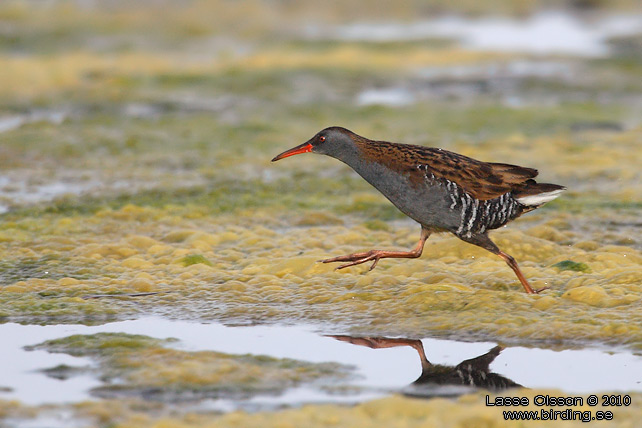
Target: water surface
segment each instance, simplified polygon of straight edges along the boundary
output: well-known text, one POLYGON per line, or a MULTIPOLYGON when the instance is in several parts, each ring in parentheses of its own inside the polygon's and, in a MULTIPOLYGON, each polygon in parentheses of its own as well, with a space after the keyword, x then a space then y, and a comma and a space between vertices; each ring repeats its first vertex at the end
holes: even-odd
MULTIPOLYGON (((47 376, 42 370, 63 364, 73 367, 86 367, 96 364, 89 357, 82 358, 39 350, 29 351, 23 348, 44 341, 76 334, 88 335, 103 332, 113 332, 143 335, 159 338, 176 338, 180 340, 171 346, 187 351, 217 351, 232 354, 249 354, 301 360, 311 362, 336 362, 354 367, 354 376, 328 390, 312 384, 291 389, 278 396, 257 396, 246 399, 229 399, 207 400, 199 406, 228 411, 237 408, 256 410, 282 405, 297 405, 322 402, 355 403, 399 392, 410 391, 408 387, 422 374, 422 365, 416 349, 403 345, 373 349, 337 340, 319 333, 323 329, 318 326, 227 326, 216 323, 205 324, 156 318, 144 318, 136 320, 111 323, 98 326, 70 325, 22 325, 10 323, 0 325, 4 346, 0 378, 11 391, 0 394, 0 398, 14 398, 31 405, 78 402, 92 398, 91 390, 103 383, 89 374, 60 379, 47 376)), ((510 347, 503 350, 491 364, 490 370, 528 388, 553 388, 569 393, 594 393, 608 391, 642 391, 642 358, 626 351, 610 352, 594 349, 584 349, 557 351, 536 348, 510 347)), ((427 358, 432 365, 455 366, 465 360, 483 355, 497 344, 487 342, 461 342, 424 337, 422 342, 427 358)), ((452 395, 451 389, 432 390, 430 395, 452 395)), ((464 388, 457 390, 456 395, 472 391, 464 388)))

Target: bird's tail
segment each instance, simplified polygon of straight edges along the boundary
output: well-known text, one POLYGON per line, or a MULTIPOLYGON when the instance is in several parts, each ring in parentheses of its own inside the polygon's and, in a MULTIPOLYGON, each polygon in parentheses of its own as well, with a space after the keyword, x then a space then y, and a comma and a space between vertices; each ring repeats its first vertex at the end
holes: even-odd
POLYGON ((558 197, 566 188, 560 185, 547 183, 538 183, 531 179, 526 181, 523 186, 513 192, 513 196, 521 205, 525 206, 527 210, 534 209, 558 197))

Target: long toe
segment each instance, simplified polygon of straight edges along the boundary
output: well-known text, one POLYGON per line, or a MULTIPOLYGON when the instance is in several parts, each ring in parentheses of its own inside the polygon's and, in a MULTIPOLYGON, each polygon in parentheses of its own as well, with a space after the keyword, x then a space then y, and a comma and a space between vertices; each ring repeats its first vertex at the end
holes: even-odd
POLYGON ((325 263, 340 262, 359 262, 355 264, 358 264, 368 260, 366 259, 373 254, 373 250, 368 252, 356 253, 347 255, 339 256, 331 258, 319 260, 319 262, 325 263))
MULTIPOLYGON (((363 258, 352 261, 348 263, 343 264, 334 269, 336 270, 343 269, 349 267, 361 264, 369 261, 373 259, 370 255, 367 257, 363 258)), ((376 258, 375 260, 375 265, 376 263, 376 258)), ((370 270, 373 268, 371 266, 370 270)))

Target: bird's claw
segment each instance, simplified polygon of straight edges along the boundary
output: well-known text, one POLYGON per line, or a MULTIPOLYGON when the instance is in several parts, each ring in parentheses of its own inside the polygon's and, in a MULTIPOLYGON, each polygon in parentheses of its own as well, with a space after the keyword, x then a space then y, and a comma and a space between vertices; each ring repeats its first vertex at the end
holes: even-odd
POLYGON ((535 290, 534 289, 535 294, 538 294, 546 290, 550 289, 550 287, 548 286, 546 286, 539 289, 535 290))

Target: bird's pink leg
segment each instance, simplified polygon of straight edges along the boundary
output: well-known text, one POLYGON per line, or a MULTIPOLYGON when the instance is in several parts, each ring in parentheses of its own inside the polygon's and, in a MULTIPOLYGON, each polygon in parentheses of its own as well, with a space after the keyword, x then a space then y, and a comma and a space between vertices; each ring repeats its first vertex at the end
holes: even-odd
POLYGON ((529 294, 537 294, 549 288, 550 287, 544 287, 540 289, 535 290, 531 287, 529 283, 521 271, 517 263, 513 257, 507 254, 502 251, 499 251, 498 256, 502 258, 511 268, 519 279, 525 290, 529 294))
POLYGON ((527 294, 536 294, 549 288, 547 287, 535 290, 533 289, 523 274, 514 258, 508 254, 500 250, 494 242, 488 237, 486 233, 479 233, 471 236, 463 236, 457 235, 458 237, 466 242, 476 245, 489 251, 503 259, 514 272, 525 290, 527 294))
POLYGON ((413 250, 409 251, 398 251, 374 250, 326 259, 320 261, 324 263, 341 262, 348 262, 337 267, 336 269, 341 269, 370 261, 374 261, 369 270, 374 269, 380 259, 385 258, 417 258, 421 256, 426 241, 431 234, 431 230, 422 227, 421 236, 419 241, 413 250))

